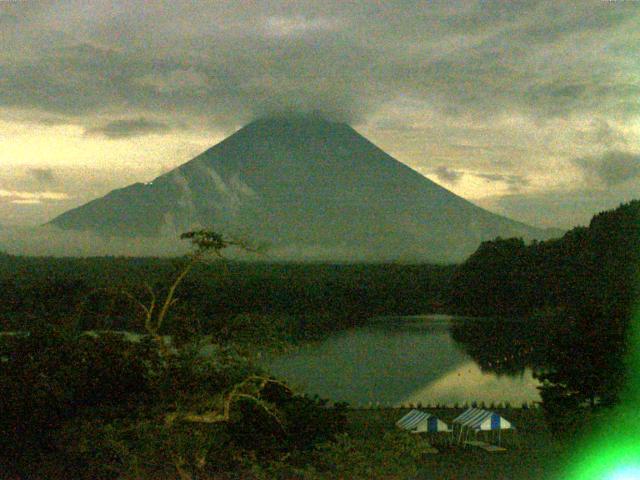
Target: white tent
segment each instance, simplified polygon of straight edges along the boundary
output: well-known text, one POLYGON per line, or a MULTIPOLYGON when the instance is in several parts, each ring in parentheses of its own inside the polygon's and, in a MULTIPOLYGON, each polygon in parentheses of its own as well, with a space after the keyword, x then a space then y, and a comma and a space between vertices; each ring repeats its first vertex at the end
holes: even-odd
POLYGON ((428 413, 413 409, 396 422, 396 425, 400 428, 411 431, 413 433, 425 433, 452 432, 448 425, 436 417, 428 413))
POLYGON ((476 435, 480 432, 485 432, 498 433, 498 442, 500 442, 500 432, 503 430, 514 430, 515 428, 510 422, 494 412, 476 408, 469 408, 464 412, 453 420, 453 433, 455 437, 457 430, 458 443, 462 442, 463 438, 467 439, 470 433, 476 435))

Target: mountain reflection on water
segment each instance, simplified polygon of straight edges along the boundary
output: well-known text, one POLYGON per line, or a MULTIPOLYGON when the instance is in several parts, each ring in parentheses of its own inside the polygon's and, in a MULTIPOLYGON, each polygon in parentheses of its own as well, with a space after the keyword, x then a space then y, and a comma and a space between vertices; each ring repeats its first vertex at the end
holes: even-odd
POLYGON ((481 319, 468 319, 437 315, 406 317, 382 317, 367 326, 337 333, 323 341, 304 346, 294 352, 265 359, 265 366, 274 375, 287 380, 300 390, 337 401, 345 401, 355 405, 373 403, 396 405, 405 403, 440 404, 470 403, 474 401, 488 403, 508 402, 515 404, 539 400, 538 383, 532 374, 532 368, 536 366, 535 349, 528 340, 521 338, 523 325, 516 322, 481 319))

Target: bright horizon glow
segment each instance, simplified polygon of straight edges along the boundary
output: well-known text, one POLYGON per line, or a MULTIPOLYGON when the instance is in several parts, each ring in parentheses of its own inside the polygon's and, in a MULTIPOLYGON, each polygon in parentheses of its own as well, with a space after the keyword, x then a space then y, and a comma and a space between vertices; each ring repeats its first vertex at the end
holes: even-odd
POLYGON ((0 189, 0 198, 5 197, 5 198, 16 199, 12 201, 42 200, 65 200, 71 197, 65 193, 49 191, 32 192, 16 191, 12 191, 0 189))

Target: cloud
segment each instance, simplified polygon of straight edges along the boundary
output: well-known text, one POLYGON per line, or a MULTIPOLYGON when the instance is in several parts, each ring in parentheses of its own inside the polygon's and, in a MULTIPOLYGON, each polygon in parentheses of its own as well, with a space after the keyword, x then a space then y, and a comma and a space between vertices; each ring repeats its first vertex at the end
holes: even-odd
POLYGON ((592 121, 593 127, 594 142, 609 148, 616 144, 621 144, 626 145, 628 142, 626 136, 619 130, 611 126, 611 124, 605 120, 601 119, 592 121))
POLYGON ((35 179, 39 184, 44 185, 52 185, 57 183, 57 178, 52 168, 29 168, 27 171, 29 175, 35 179))
POLYGON ((572 3, 547 0, 511 4, 493 1, 430 3, 411 1, 352 4, 339 1, 303 2, 268 1, 249 6, 237 2, 221 1, 213 9, 208 2, 179 1, 138 3, 124 0, 103 4, 69 0, 65 2, 12 6, 9 13, 16 28, 8 29, 0 58, 0 104, 78 117, 105 112, 118 116, 151 112, 165 124, 171 116, 203 116, 213 125, 223 126, 280 111, 319 111, 332 118, 358 122, 403 95, 424 99, 433 110, 445 115, 496 115, 517 113, 542 118, 594 112, 623 117, 640 113, 636 64, 620 61, 621 51, 631 59, 638 50, 637 22, 640 12, 631 2, 572 3))
POLYGON ((43 191, 36 192, 16 191, 0 189, 0 199, 8 199, 9 201, 22 200, 49 200, 53 201, 66 200, 71 197, 66 193, 61 192, 43 191))
MULTIPOLYGON (((0 249, 10 254, 45 256, 49 255, 64 256, 72 255, 77 256, 112 255, 147 256, 170 255, 177 256, 187 254, 189 247, 184 242, 180 242, 177 238, 134 239, 128 238, 103 237, 89 232, 65 231, 49 226, 32 227, 20 226, 4 226, 0 231, 0 249)), ((32 205, 18 205, 24 213, 34 209, 32 205)))
POLYGON ((627 136, 618 126, 614 125, 608 120, 601 118, 596 118, 591 121, 587 128, 577 131, 574 139, 588 147, 599 146, 607 149, 626 148, 629 143, 627 136))
POLYGON ((485 180, 489 182, 502 182, 510 186, 514 187, 525 186, 529 184, 529 180, 525 177, 519 175, 515 175, 495 173, 474 173, 474 175, 485 180))
POLYGON ((98 127, 88 128, 84 131, 86 135, 102 135, 111 139, 117 139, 152 134, 160 134, 165 133, 171 129, 167 124, 141 118, 136 119, 127 119, 115 120, 98 127))
POLYGON ((208 87, 208 77, 202 72, 192 69, 185 69, 177 68, 166 72, 150 73, 134 80, 138 84, 142 86, 150 87, 160 94, 177 94, 188 91, 205 94, 208 87))
POLYGON ((519 193, 481 198, 474 202, 489 210, 526 223, 534 226, 569 229, 579 225, 588 225, 590 220, 596 213, 618 207, 622 203, 631 201, 640 197, 640 186, 632 185, 619 191, 601 190, 590 188, 583 188, 567 191, 558 190, 541 192, 519 193))
POLYGON ((433 173, 437 176, 439 180, 451 184, 456 184, 461 178, 465 173, 445 166, 440 166, 433 169, 433 173))
POLYGON ((18 21, 18 17, 14 14, 7 12, 1 12, 0 10, 0 25, 3 25, 10 26, 17 23, 18 21))
MULTIPOLYGON (((186 0, 142 2, 131 0, 63 0, 56 2, 0 2, 0 25, 3 35, 0 59, 0 114, 18 123, 63 124, 86 129, 86 141, 120 139, 119 145, 140 148, 139 134, 168 133, 158 142, 159 150, 170 144, 171 133, 197 138, 200 145, 257 117, 292 111, 316 111, 332 119, 350 122, 389 153, 419 171, 431 172, 461 195, 478 198, 489 191, 507 193, 549 178, 550 171, 559 173, 548 182, 571 184, 577 166, 601 185, 613 185, 621 175, 604 172, 592 155, 606 151, 625 152, 640 144, 640 85, 637 60, 640 56, 640 11, 634 2, 482 1, 420 2, 413 0, 370 2, 267 0, 263 2, 217 1, 214 9, 209 2, 186 0), (574 159, 587 159, 582 167, 574 159)), ((56 169, 58 181, 54 188, 30 175, 1 185, 8 191, 61 190, 87 201, 90 193, 56 169)), ((126 179, 144 182, 157 172, 158 164, 145 161, 160 154, 144 145, 144 153, 135 153, 147 170, 126 179)), ((87 160, 76 153, 73 161, 97 164, 106 172, 116 161, 103 159, 87 160)), ((0 174, 13 175, 10 159, 0 174)), ((92 188, 92 194, 106 194, 102 188, 92 188)), ((113 188, 115 180, 107 179, 103 184, 113 188)))
POLYGON ((287 16, 277 15, 266 17, 264 24, 264 29, 267 34, 279 37, 284 37, 298 35, 302 35, 309 32, 318 31, 334 31, 338 29, 343 22, 338 19, 324 18, 320 17, 314 18, 307 18, 302 15, 287 16))
POLYGON ((616 150, 612 150, 602 154, 582 157, 574 159, 573 163, 577 166, 582 169, 587 178, 591 184, 595 178, 596 183, 601 183, 608 187, 613 187, 630 180, 634 180, 640 177, 640 153, 627 152, 616 150))
POLYGON ((10 203, 14 204, 23 205, 38 205, 42 203, 41 199, 33 198, 31 199, 16 199, 11 201, 10 203))
POLYGON ((475 177, 491 183, 500 182, 504 183, 513 188, 529 185, 529 179, 523 176, 518 175, 495 173, 487 173, 472 171, 459 170, 444 166, 440 166, 430 171, 437 176, 439 180, 454 185, 460 182, 461 179, 465 176, 475 177))

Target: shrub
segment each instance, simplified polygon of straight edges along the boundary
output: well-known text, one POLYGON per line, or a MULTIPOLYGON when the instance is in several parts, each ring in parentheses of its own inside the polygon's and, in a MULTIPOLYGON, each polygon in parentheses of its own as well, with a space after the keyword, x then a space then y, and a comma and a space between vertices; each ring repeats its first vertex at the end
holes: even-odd
POLYGON ((264 377, 259 370, 233 348, 211 345, 206 348, 197 343, 188 344, 168 355, 160 352, 156 339, 143 337, 137 341, 127 340, 123 334, 82 335, 53 327, 34 330, 29 336, 0 336, 0 431, 1 463, 13 458, 13 469, 29 477, 39 451, 50 450, 69 464, 83 466, 72 475, 79 478, 154 478, 172 476, 182 471, 200 475, 241 468, 253 459, 273 461, 292 451, 306 450, 344 430, 346 422, 345 405, 329 408, 326 401, 296 395, 283 383, 264 377), (198 419, 209 412, 223 412, 225 402, 230 404, 229 413, 213 422, 198 419), (176 420, 168 423, 171 414, 176 420))
POLYGON ((406 432, 397 432, 393 431, 384 433, 383 438, 354 438, 346 434, 338 435, 335 441, 322 444, 313 454, 313 464, 318 472, 327 474, 326 478, 370 479, 375 478, 408 478, 416 475, 419 463, 428 443, 417 435, 406 435, 406 432))
POLYGON ((539 388, 542 401, 541 403, 545 420, 553 433, 569 437, 574 436, 578 429, 580 424, 584 421, 580 406, 580 402, 577 396, 573 395, 562 386, 557 386, 546 382, 539 388))
POLYGON ((0 340, 0 423, 0 454, 5 462, 13 464, 19 468, 32 462, 28 455, 36 455, 38 451, 53 449, 58 442, 55 435, 64 423, 87 408, 99 407, 110 415, 118 415, 117 410, 127 412, 132 406, 148 401, 150 390, 149 373, 159 368, 160 359, 152 343, 143 341, 136 343, 128 341, 120 334, 108 334, 97 338, 78 334, 52 326, 41 326, 25 336, 3 336, 0 340))

